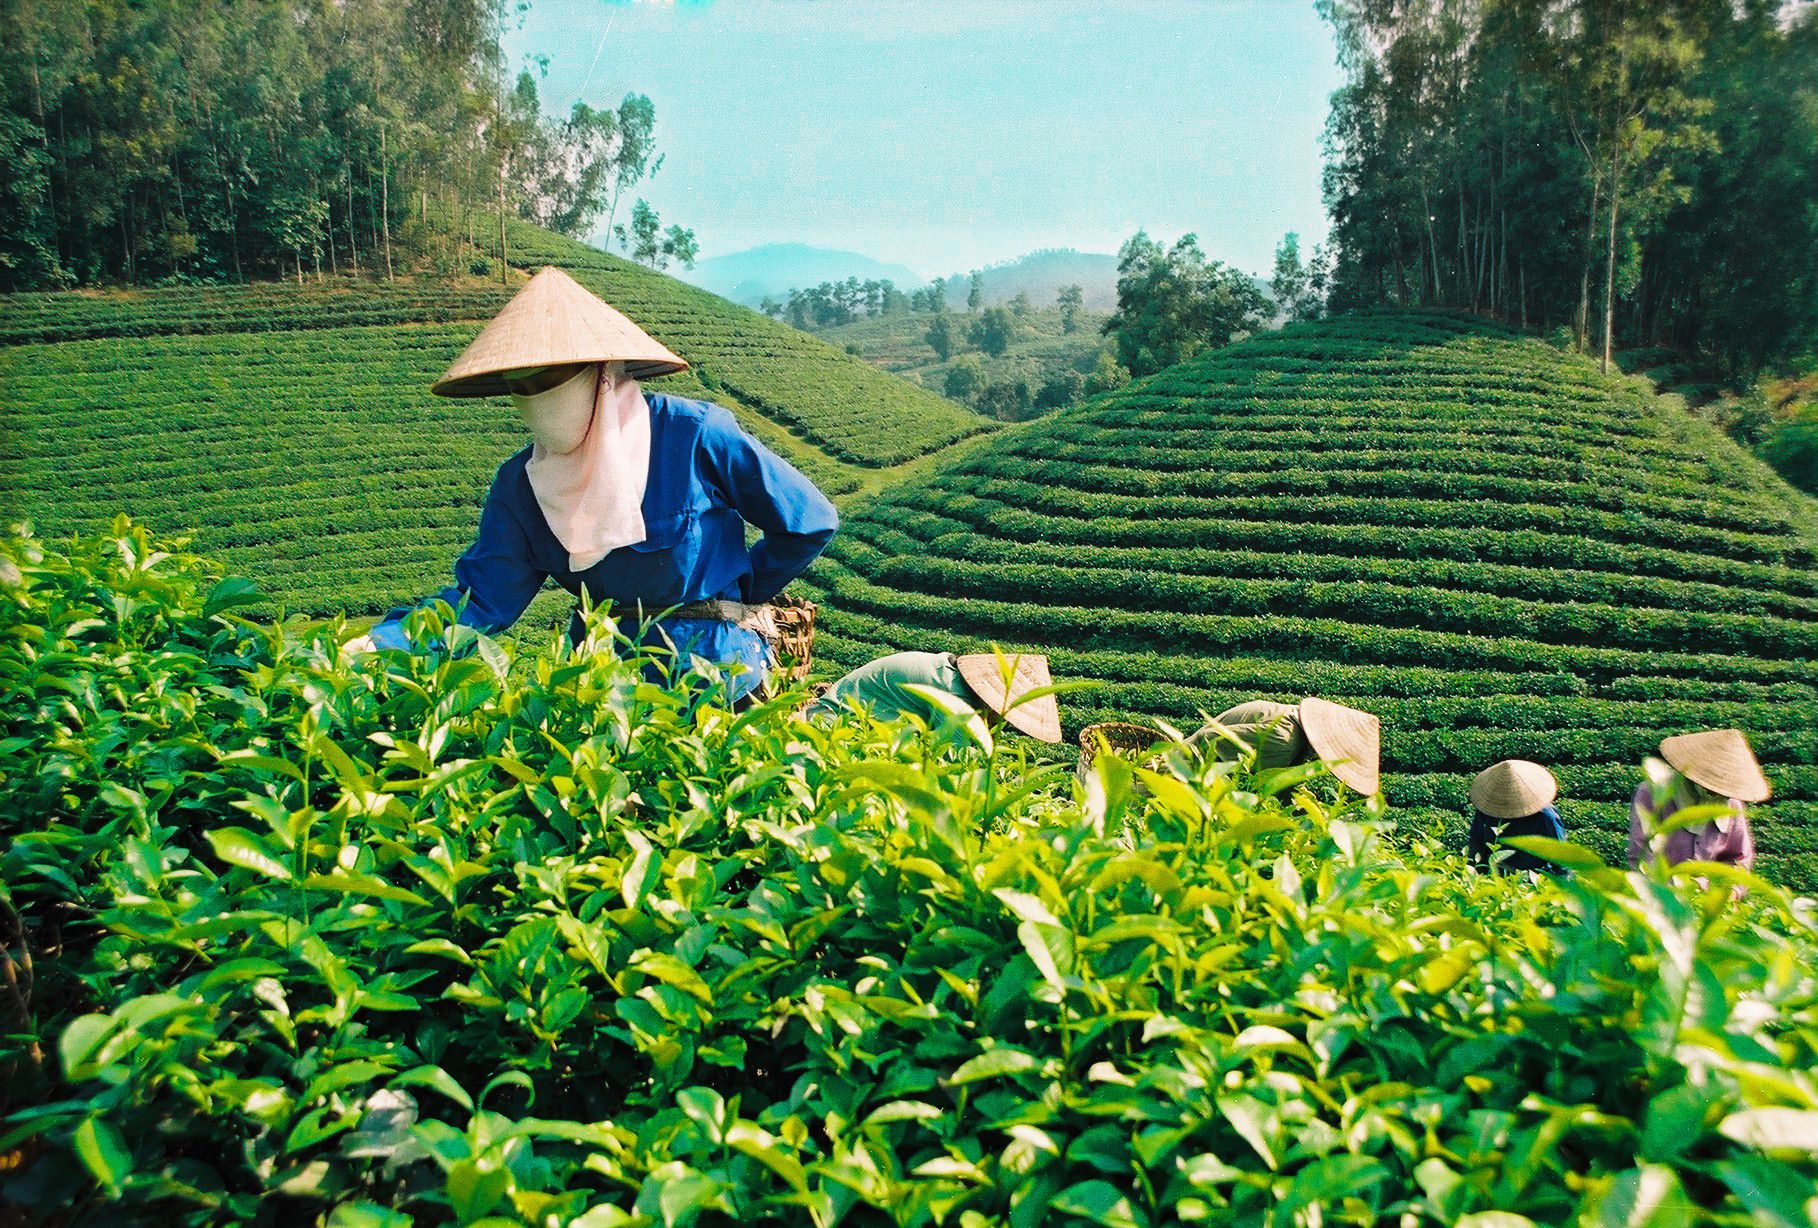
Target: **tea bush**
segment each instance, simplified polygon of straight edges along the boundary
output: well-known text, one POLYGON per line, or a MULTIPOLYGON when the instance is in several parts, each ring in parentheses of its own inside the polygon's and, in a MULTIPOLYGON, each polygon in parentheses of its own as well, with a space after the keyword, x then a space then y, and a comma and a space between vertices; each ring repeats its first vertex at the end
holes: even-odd
POLYGON ((1407 823, 1442 841, 1463 838, 1464 786, 1473 772, 1506 755, 1548 763, 1566 784, 1566 816, 1587 846, 1620 857, 1638 758, 1665 735, 1718 724, 1744 727, 1766 759, 1778 799, 1757 818, 1763 872, 1799 889, 1818 889, 1818 508, 1724 438, 1638 383, 1496 326, 1425 313, 1378 313, 1267 332, 1014 431, 853 511, 811 579, 824 597, 820 654, 844 666, 899 648, 980 649, 994 641, 1046 651, 1058 675, 1090 684, 1067 708, 1071 724, 1148 715, 1186 726, 1238 700, 1322 694, 1381 714, 1387 792, 1407 823))
POLYGON ((338 627, 304 630, 242 618, 252 588, 126 521, 63 552, 22 536, 0 545, 0 837, 8 1109, 0 1123, 0 1205, 35 1223, 412 1225, 1001 1224, 1805 1224, 1818 1214, 1818 936, 1811 902, 1724 868, 1622 874, 1569 845, 1542 849, 1580 869, 1565 883, 1486 877, 1392 829, 1391 814, 1331 790, 1317 768, 1270 773, 1181 761, 1151 772, 1107 756, 1083 784, 964 724, 802 723, 790 695, 735 716, 716 705, 706 667, 659 687, 600 644, 518 660, 485 639, 452 656, 337 658, 338 627))

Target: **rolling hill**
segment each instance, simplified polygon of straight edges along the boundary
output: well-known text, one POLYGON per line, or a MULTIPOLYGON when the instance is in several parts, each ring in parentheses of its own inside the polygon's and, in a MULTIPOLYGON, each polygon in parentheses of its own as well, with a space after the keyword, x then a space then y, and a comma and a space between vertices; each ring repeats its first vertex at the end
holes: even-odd
MULTIPOLYGON (((1090 311, 1081 311, 1073 333, 1064 332, 1058 308, 1037 309, 1019 322, 1016 334, 1003 356, 988 355, 969 345, 943 362, 926 339, 933 316, 921 313, 886 314, 817 330, 815 335, 879 367, 935 391, 944 391, 946 375, 967 354, 980 364, 985 382, 1022 379, 1037 389, 1048 376, 1068 370, 1090 375, 1101 350, 1115 350, 1099 330, 1108 316, 1090 311)), ((974 316, 956 311, 951 318, 956 331, 963 337, 974 316)))
MULTIPOLYGON (((1073 249, 1043 249, 978 269, 984 306, 1007 303, 1019 293, 1026 293, 1034 305, 1042 308, 1053 304, 1061 289, 1071 284, 1081 285, 1087 309, 1107 313, 1116 308, 1117 258, 1114 254, 1081 252, 1073 249)), ((952 310, 965 310, 971 273, 954 273, 945 279, 947 303, 952 310)))
POLYGON ((1625 377, 1601 377, 1592 364, 1538 342, 1449 316, 1367 315, 1262 335, 1030 424, 857 508, 811 577, 826 605, 819 653, 846 665, 898 647, 979 649, 994 641, 1048 651, 1058 675, 1092 684, 1065 705, 1070 726, 1142 714, 1185 725, 1244 698, 1317 694, 1375 710, 1383 718, 1385 783, 1391 801, 1446 839, 1459 840, 1470 773, 1504 756, 1532 757, 1557 768, 1568 826, 1605 855, 1619 856, 1636 764, 1667 733, 1720 724, 1747 729, 1780 791, 1757 825, 1764 867, 1787 882, 1818 889, 1818 533, 1811 503, 1713 429, 1625 377))
MULTIPOLYGON (((369 613, 444 583, 450 563, 471 537, 479 504, 496 465, 523 443, 521 426, 500 402, 447 401, 429 395, 429 383, 508 296, 500 286, 404 283, 159 289, 131 293, 18 295, 0 301, 0 513, 55 534, 95 527, 122 510, 165 531, 197 531, 198 545, 261 582, 276 601, 292 611, 369 613)), ((513 225, 509 249, 516 265, 561 264, 696 365, 652 386, 713 399, 734 410, 746 427, 838 498, 886 481, 893 467, 928 456, 993 425, 972 411, 859 362, 836 347, 650 270, 529 226, 513 225)))

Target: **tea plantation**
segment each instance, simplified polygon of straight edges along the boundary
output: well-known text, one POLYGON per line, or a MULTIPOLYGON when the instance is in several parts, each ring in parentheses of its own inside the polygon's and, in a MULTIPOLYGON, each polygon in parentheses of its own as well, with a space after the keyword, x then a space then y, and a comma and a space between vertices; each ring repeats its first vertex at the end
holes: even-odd
MULTIPOLYGON (((272 598, 295 612, 372 612, 445 583, 450 563, 470 539, 493 468, 524 443, 522 427, 501 401, 463 402, 431 397, 428 384, 508 297, 502 288, 402 283, 161 289, 125 295, 23 295, 0 299, 0 516, 31 519, 46 533, 96 528, 123 510, 168 531, 192 531, 231 566, 258 576, 272 598)), ((513 255, 531 266, 560 263, 697 365, 651 387, 718 401, 836 498, 882 478, 885 468, 931 453, 992 425, 972 411, 882 373, 804 334, 660 274, 525 225, 513 230, 513 255)))
POLYGON ((509 648, 481 641, 464 656, 338 655, 343 626, 279 627, 241 617, 251 586, 124 522, 66 551, 0 537, 0 1224, 95 1228, 313 1225, 322 1228, 702 1228, 730 1224, 1161 1228, 1173 1224, 1312 1226, 1803 1225, 1818 1215, 1818 940, 1809 903, 1727 867, 1622 873, 1569 844, 1539 850, 1580 867, 1566 882, 1489 876, 1390 831, 1398 812, 1336 792, 1319 768, 1264 772, 1191 760, 1140 773, 1108 754, 1079 785, 1068 767, 1041 769, 976 726, 803 722, 797 692, 734 716, 696 673, 657 684, 595 642, 515 668, 509 648))
POLYGON ((995 436, 991 446, 856 510, 812 576, 826 605, 820 653, 847 664, 896 647, 974 649, 994 640, 1048 651, 1057 675, 1091 682, 1064 707, 1072 725, 1144 714, 1185 726, 1244 698, 1320 694, 1381 715, 1387 795, 1409 824, 1460 840, 1470 774, 1504 756, 1530 757, 1556 768, 1568 828, 1603 855, 1619 858, 1637 762, 1667 733, 1731 724, 1748 731, 1778 790, 1757 824, 1763 871, 1793 885, 1818 889, 1818 537, 1811 503, 1709 428, 1630 382, 1535 341, 1441 315, 1374 315, 1290 328, 1206 356, 1059 415, 995 436))

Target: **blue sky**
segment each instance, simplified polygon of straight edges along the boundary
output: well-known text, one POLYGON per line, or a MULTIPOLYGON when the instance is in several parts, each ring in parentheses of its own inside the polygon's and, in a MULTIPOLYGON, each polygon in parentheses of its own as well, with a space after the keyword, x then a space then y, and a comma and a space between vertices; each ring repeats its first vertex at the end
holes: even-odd
POLYGON ((546 110, 564 112, 577 96, 602 106, 635 89, 652 97, 664 165, 638 191, 663 217, 695 229, 703 257, 787 241, 853 250, 933 276, 965 270, 1048 246, 1110 252, 1139 227, 1164 240, 1195 231, 1207 253, 1251 272, 1265 272, 1281 234, 1295 229, 1307 250, 1327 232, 1319 191, 1320 137, 1330 93, 1339 83, 1330 34, 1307 0, 1191 0, 1082 4, 1062 0, 982 0, 854 3, 839 0, 533 0, 505 38, 515 64, 536 53, 551 58, 541 89, 546 110))

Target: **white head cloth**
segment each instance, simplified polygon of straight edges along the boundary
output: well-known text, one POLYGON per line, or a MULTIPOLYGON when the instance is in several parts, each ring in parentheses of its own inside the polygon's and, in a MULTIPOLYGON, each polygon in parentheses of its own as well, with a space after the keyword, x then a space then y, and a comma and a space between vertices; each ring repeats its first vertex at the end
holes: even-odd
POLYGON ((569 553, 569 566, 578 572, 592 566, 614 549, 644 540, 646 532, 641 506, 648 480, 651 439, 649 412, 638 382, 625 377, 623 363, 590 364, 566 383, 536 395, 512 397, 535 441, 526 469, 530 485, 554 535, 569 553))

